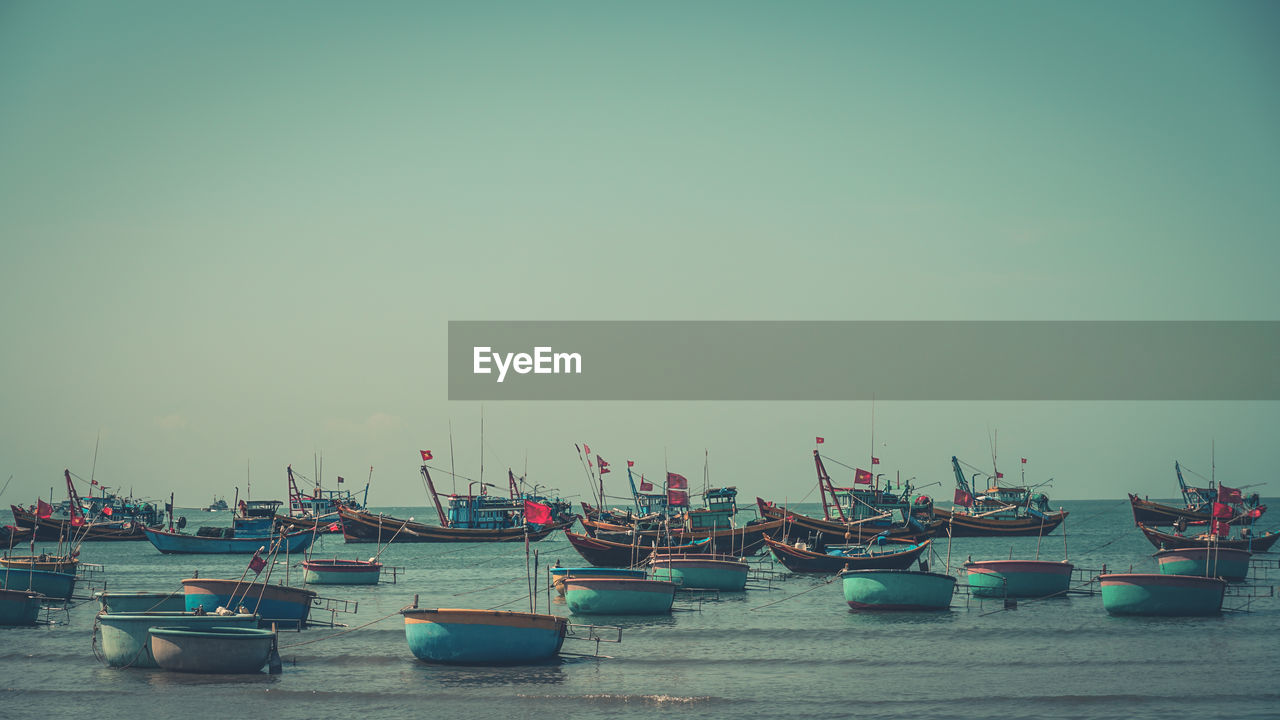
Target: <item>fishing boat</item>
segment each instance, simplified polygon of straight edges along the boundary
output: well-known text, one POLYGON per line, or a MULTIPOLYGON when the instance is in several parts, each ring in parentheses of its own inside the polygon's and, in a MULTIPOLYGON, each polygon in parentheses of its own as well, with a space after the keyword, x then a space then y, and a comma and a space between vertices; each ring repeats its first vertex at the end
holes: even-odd
POLYGON ((570 610, 576 614, 615 615, 659 614, 670 613, 673 604, 676 583, 667 580, 612 577, 570 577, 565 579, 565 600, 570 610))
POLYGON ((1273 530, 1260 534, 1253 533, 1247 528, 1242 528, 1240 536, 1234 538, 1218 537, 1210 533, 1201 533, 1193 536, 1189 536, 1163 532, 1139 523, 1138 527, 1156 549, 1178 549, 1196 547, 1214 547, 1244 550, 1255 553, 1268 552, 1280 537, 1280 531, 1273 530))
POLYGON ((1122 574, 1104 574, 1099 576, 1104 609, 1112 615, 1203 616, 1220 614, 1227 584, 1226 580, 1214 577, 1178 575, 1126 573, 1122 574))
MULTIPOLYGON (((364 510, 370 483, 367 481, 359 498, 356 493, 346 489, 323 489, 318 481, 308 495, 299 491, 291 465, 286 468, 289 501, 287 514, 278 514, 274 517, 278 525, 298 529, 315 529, 319 532, 341 532, 341 520, 338 510, 339 505, 355 510, 364 510)), ((339 476, 337 481, 340 485, 345 483, 345 479, 339 476)))
POLYGON ((652 554, 649 559, 653 579, 673 581, 682 590, 714 590, 730 592, 744 591, 750 565, 740 557, 714 554, 652 554))
MULTIPOLYGON (((851 521, 830 520, 803 515, 757 497, 757 503, 762 517, 771 520, 785 521, 783 527, 787 540, 804 542, 809 549, 820 549, 830 545, 850 545, 866 543, 881 535, 897 540, 916 542, 925 540, 941 531, 945 533, 943 521, 936 519, 926 522, 913 518, 897 519, 887 527, 872 520, 888 520, 894 517, 892 513, 851 521)), ((772 539, 778 540, 783 535, 771 532, 772 539)))
POLYGON ((194 629, 183 627, 154 627, 149 630, 151 651, 157 665, 167 671, 213 674, 240 674, 257 673, 266 665, 276 638, 275 632, 261 629, 226 626, 215 626, 202 629, 194 629))
POLYGON ((956 581, 955 577, 945 574, 913 570, 877 570, 847 570, 839 573, 846 602, 853 611, 891 611, 944 610, 949 608, 956 581))
POLYGON ((1212 514, 1214 502, 1224 503, 1233 509, 1231 518, 1218 518, 1237 525, 1250 524, 1265 513, 1266 506, 1261 504, 1257 492, 1246 497, 1239 489, 1218 485, 1211 479, 1208 487, 1191 486, 1185 481, 1180 463, 1175 460, 1175 471, 1183 501, 1182 507, 1159 503, 1128 493, 1135 523, 1152 527, 1177 525, 1180 520, 1185 524, 1205 524, 1213 520, 1212 514))
POLYGON ((0 568, 27 569, 33 569, 61 573, 75 573, 80 561, 75 555, 50 555, 45 552, 38 555, 6 555, 0 558, 0 568))
POLYGON ((1041 598, 1066 595, 1074 568, 1073 564, 1063 561, 1017 560, 1001 560, 971 561, 964 565, 970 590, 975 597, 1041 598))
POLYGON ((188 612, 201 611, 207 613, 215 613, 219 607, 259 615, 264 623, 275 622, 282 625, 302 627, 306 625, 312 603, 319 594, 309 589, 240 580, 204 578, 193 578, 181 580, 185 595, 185 607, 188 612))
POLYGON ((549 570, 552 585, 562 597, 565 592, 565 581, 571 577, 616 577, 642 579, 647 578, 647 570, 643 568, 586 567, 566 567, 552 566, 549 570))
POLYGON ((504 665, 530 663, 550 659, 559 653, 568 629, 568 620, 556 615, 475 609, 419 608, 415 604, 400 611, 404 618, 406 639, 413 655, 421 660, 434 663, 504 665))
POLYGON ((604 531, 590 521, 583 519, 582 523, 589 534, 600 540, 624 545, 629 544, 674 546, 703 541, 708 542, 708 552, 746 557, 756 554, 764 545, 764 536, 782 532, 784 520, 752 521, 742 527, 708 530, 683 528, 674 528, 659 530, 646 530, 604 531))
MULTIPOLYGON (((631 567, 644 562, 655 552, 663 554, 676 554, 692 552, 707 552, 710 548, 710 540, 705 538, 682 545, 639 545, 639 537, 634 538, 635 542, 625 543, 603 540, 565 530, 565 535, 571 544, 589 564, 599 567, 631 567)), ((655 543, 657 539, 649 539, 655 543)))
POLYGON ((0 589, 0 626, 26 626, 36 624, 44 597, 41 593, 25 590, 18 590, 0 589))
POLYGON ((107 592, 94 593, 94 597, 99 601, 101 613, 110 614, 156 612, 183 612, 185 608, 185 594, 181 591, 172 592, 168 591, 155 592, 149 591, 115 591, 107 592))
POLYGON ((1160 550, 1154 554, 1161 574, 1172 575, 1187 575, 1211 577, 1220 577, 1231 582, 1241 582, 1247 578, 1250 563, 1251 553, 1245 550, 1210 546, 1160 550))
POLYGON ((141 612, 130 612, 100 613, 95 620, 95 632, 100 632, 99 646, 103 662, 112 667, 155 668, 159 667, 152 653, 149 630, 156 627, 178 627, 194 630, 223 627, 257 628, 261 618, 253 614, 218 614, 214 612, 145 611, 141 612))
POLYGON ((813 550, 802 541, 789 544, 781 540, 767 537, 766 544, 776 559, 793 573, 815 573, 834 574, 846 569, 907 569, 928 550, 932 541, 927 539, 921 542, 893 541, 882 544, 870 543, 865 545, 847 546, 828 546, 822 551, 813 550))
POLYGON ((252 554, 265 545, 283 544, 281 552, 298 553, 307 549, 316 537, 316 532, 301 530, 288 534, 273 532, 270 518, 245 519, 236 517, 231 528, 215 527, 202 527, 194 535, 172 530, 145 528, 146 538, 161 552, 167 554, 252 554))
MULTIPOLYGON (((952 537, 1031 536, 1048 535, 1064 521, 1069 513, 1063 510, 1051 511, 1046 494, 1025 486, 1012 487, 999 484, 1004 475, 994 469, 987 491, 975 495, 957 457, 951 457, 956 482, 955 503, 951 510, 935 509, 935 516, 944 521, 952 537)), ((982 473, 974 473, 974 481, 982 473)))
POLYGON ((66 540, 118 541, 144 540, 143 527, 160 524, 161 514, 155 504, 114 495, 94 480, 89 488, 101 487, 101 495, 82 498, 76 489, 68 469, 63 471, 69 498, 55 506, 40 500, 35 505, 27 507, 10 505, 16 525, 33 530, 37 540, 49 541, 66 540))
POLYGON ((71 599, 78 577, 75 573, 63 573, 31 569, 4 568, 0 570, 0 587, 11 590, 38 592, 51 600, 65 601, 71 599))
POLYGON ((269 518, 274 519, 277 515, 277 511, 280 506, 284 504, 281 500, 238 500, 236 513, 243 518, 269 518))
POLYGON ((303 561, 304 584, 376 585, 379 581, 383 564, 372 560, 318 559, 313 557, 303 561))
POLYGON ((13 525, 4 525, 0 527, 0 546, 9 547, 22 543, 26 543, 31 540, 32 528, 28 527, 21 527, 13 525))

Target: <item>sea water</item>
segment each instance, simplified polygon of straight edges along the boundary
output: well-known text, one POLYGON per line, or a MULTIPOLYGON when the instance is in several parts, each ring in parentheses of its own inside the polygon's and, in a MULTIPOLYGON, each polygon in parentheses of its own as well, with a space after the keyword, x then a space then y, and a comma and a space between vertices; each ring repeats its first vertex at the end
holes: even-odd
MULTIPOLYGON (((853 613, 846 607, 838 579, 791 575, 764 554, 755 557, 758 577, 746 593, 683 595, 670 617, 576 618, 574 622, 620 625, 621 644, 566 640, 563 658, 550 663, 511 667, 453 667, 420 663, 408 651, 399 610, 418 596, 420 606, 530 610, 524 543, 493 544, 394 544, 381 554, 383 564, 406 568, 396 584, 369 586, 310 586, 323 596, 358 602, 357 613, 335 615, 346 626, 280 633, 283 674, 224 677, 107 667, 94 658, 94 602, 53 614, 53 626, 0 629, 0 718, 91 717, 103 720, 199 716, 289 720, 337 717, 524 718, 649 718, 658 714, 705 719, 762 716, 809 718, 885 717, 918 719, 967 717, 1062 718, 1280 717, 1280 691, 1273 682, 1280 665, 1280 598, 1227 596, 1225 614, 1210 618, 1117 618, 1106 615, 1099 595, 1019 602, 1016 609, 957 595, 949 613, 853 613)), ((1091 570, 1157 572, 1152 547, 1136 528, 1125 500, 1061 502, 1071 514, 1064 526, 1049 537, 936 539, 930 570, 956 572, 966 559, 1063 558, 1091 570)), ((84 544, 82 561, 103 564, 108 590, 177 590, 185 577, 241 577, 247 556, 163 555, 145 542, 84 544)), ((538 612, 547 611, 546 565, 582 562, 560 532, 537 543, 538 612)), ((315 556, 367 560, 378 548, 330 535, 316 543, 315 556)), ((271 566, 272 579, 302 584, 296 556, 271 566)), ((226 514, 187 513, 193 525, 227 523, 226 514)), ((427 516, 424 508, 377 508, 392 517, 427 516)), ((569 615, 563 602, 551 600, 551 613, 569 615)), ((1274 567, 1259 584, 1280 584, 1274 567)), ((792 508, 816 515, 818 505, 792 508)), ((1261 527, 1278 524, 1267 514, 1261 527)))

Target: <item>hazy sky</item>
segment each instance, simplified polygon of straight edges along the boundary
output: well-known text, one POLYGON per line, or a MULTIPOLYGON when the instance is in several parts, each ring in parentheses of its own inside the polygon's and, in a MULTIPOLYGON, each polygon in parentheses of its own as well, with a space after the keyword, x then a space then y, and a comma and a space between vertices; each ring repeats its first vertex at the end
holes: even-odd
MULTIPOLYGON (((282 496, 287 462, 310 474, 315 453, 324 452, 326 477, 364 478, 373 465, 373 505, 427 504, 417 473, 419 448, 446 459, 451 419, 460 473, 478 472, 480 406, 446 401, 445 342, 448 319, 1279 319, 1280 9, 1274 2, 650 3, 55 2, 0 0, 0 480, 14 476, 0 503, 31 502, 69 469, 88 478, 99 433, 98 478, 193 506, 242 485, 250 462, 257 497, 282 496)), ((1029 479, 1055 478, 1051 499, 1173 494, 1175 458, 1206 474, 1215 440, 1219 479, 1244 486, 1272 480, 1280 463, 1278 403, 877 403, 875 439, 883 465, 951 496, 950 455, 988 464, 990 430, 998 429, 1003 468, 1028 455, 1029 479)), ((801 499, 813 488, 812 438, 822 434, 833 457, 864 465, 871 451, 869 403, 492 403, 484 406, 486 480, 527 459, 531 480, 586 493, 572 443, 585 441, 617 467, 628 457, 655 476, 664 465, 700 479, 706 449, 713 482, 738 485, 744 496, 801 499)))

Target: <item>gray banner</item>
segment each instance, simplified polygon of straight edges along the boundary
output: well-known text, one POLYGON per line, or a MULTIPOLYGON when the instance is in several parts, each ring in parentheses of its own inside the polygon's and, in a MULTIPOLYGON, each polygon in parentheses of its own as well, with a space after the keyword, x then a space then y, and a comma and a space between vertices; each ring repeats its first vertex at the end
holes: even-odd
POLYGON ((1280 400, 1280 322, 1179 321, 1175 322, 1081 321, 905 322, 841 321, 833 322, 499 321, 451 321, 448 334, 449 394, 450 400, 869 400, 1025 400, 1280 400))

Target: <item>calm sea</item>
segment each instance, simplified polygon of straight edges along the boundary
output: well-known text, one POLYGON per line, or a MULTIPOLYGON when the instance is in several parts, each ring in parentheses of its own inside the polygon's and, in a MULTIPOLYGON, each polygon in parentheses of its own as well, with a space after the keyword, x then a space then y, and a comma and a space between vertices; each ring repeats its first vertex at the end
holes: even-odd
MULTIPOLYGON (((685 598, 670 617, 595 619, 622 626, 622 643, 600 645, 601 658, 569 656, 547 665, 498 668, 432 666, 415 660, 408 650, 398 610, 419 594, 421 606, 528 609, 524 546, 516 545, 393 545, 382 554, 382 562, 406 568, 398 583, 364 588, 319 587, 323 596, 359 601, 357 614, 337 616, 352 629, 315 628, 281 634, 284 674, 228 678, 104 667, 92 654, 93 602, 78 606, 46 628, 0 628, 0 718, 262 717, 283 720, 339 717, 526 718, 649 718, 658 713, 706 719, 762 715, 804 718, 886 717, 919 719, 968 717, 1053 718, 1272 718, 1280 716, 1280 691, 1273 682, 1280 663, 1280 598, 1254 599, 1249 610, 1206 619, 1136 619, 1108 617, 1098 595, 1020 603, 1016 610, 957 596, 950 613, 853 614, 845 606, 839 583, 811 577, 775 579, 745 593, 685 598)), ((1152 548, 1134 527, 1126 500, 1066 502, 1065 553, 1080 568, 1155 571, 1152 548)), ((239 577, 247 560, 232 556, 165 556, 145 543, 86 543, 81 559, 106 566, 105 579, 112 590, 169 590, 198 569, 201 576, 239 577)), ((1038 539, 963 539, 951 544, 951 560, 1035 557, 1038 539)), ((561 534, 535 544, 541 565, 579 560, 561 534)), ((316 555, 364 559, 375 551, 373 545, 346 545, 332 536, 318 543, 316 555)), ((1061 531, 1039 542, 1042 559, 1062 559, 1065 537, 1061 531)), ((376 508, 396 517, 430 517, 426 508, 376 508)), ((226 514, 192 513, 192 524, 227 524, 226 514)), ((591 655, 592 643, 567 641, 565 651, 591 655)), ((939 540, 933 570, 946 564, 947 542, 939 540)), ((1229 597, 1228 606, 1243 607, 1246 599, 1229 597)), ((564 604, 552 603, 552 613, 568 614, 564 604)), ((1280 582, 1280 572, 1271 570, 1269 584, 1280 582)), ((1274 527, 1279 509, 1263 519, 1274 527)), ((538 592, 540 612, 547 594, 538 592)))

